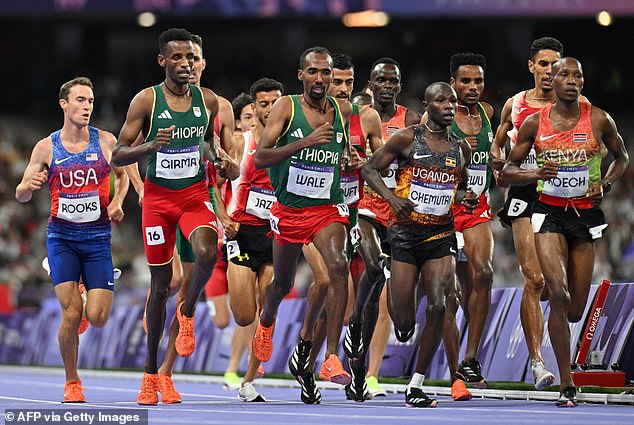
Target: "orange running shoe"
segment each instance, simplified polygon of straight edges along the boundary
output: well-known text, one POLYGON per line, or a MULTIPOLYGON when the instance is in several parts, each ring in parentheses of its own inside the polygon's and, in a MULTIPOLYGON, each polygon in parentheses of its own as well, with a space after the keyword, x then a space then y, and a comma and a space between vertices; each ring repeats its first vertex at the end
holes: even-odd
POLYGON ((158 374, 154 374, 144 373, 143 375, 141 388, 138 395, 137 400, 137 404, 142 405, 158 405, 158 374))
POLYGON ((143 313, 142 322, 143 328, 146 334, 147 334, 147 323, 146 319, 147 313, 147 308, 149 300, 151 288, 148 288, 148 292, 146 300, 145 308, 143 313))
POLYGON ((177 306, 176 315, 179 325, 179 332, 175 341, 176 352, 183 357, 188 357, 192 355, 195 349, 194 322, 194 317, 186 317, 181 313, 181 309, 184 303, 184 301, 177 306))
POLYGON ((328 358, 322 365, 319 373, 319 377, 323 380, 335 383, 342 385, 347 385, 351 383, 351 378, 349 374, 344 370, 342 365, 339 359, 335 354, 331 354, 328 358))
POLYGON ((64 396, 63 403, 85 403, 85 397, 83 393, 86 389, 81 386, 81 381, 73 381, 65 383, 64 392, 64 396))
POLYGON ((471 400, 472 394, 467 388, 464 382, 460 379, 456 379, 451 387, 451 394, 454 401, 466 401, 471 400))
POLYGON ((180 394, 175 390, 172 379, 169 375, 162 374, 158 374, 158 390, 161 394, 162 402, 164 404, 168 404, 181 403, 182 400, 180 394))
POLYGON ((83 306, 82 311, 82 316, 78 330, 78 334, 83 334, 88 328, 90 324, 86 317, 86 313, 87 293, 84 283, 79 283, 78 287, 82 301, 83 306))
POLYGON ((255 375, 255 379, 259 379, 263 377, 265 372, 264 373, 264 369, 262 365, 263 364, 260 364, 257 370, 255 375))
POLYGON ((252 351, 256 358, 262 362, 266 362, 271 358, 273 347, 272 342, 273 324, 269 327, 264 327, 258 320, 258 325, 254 337, 252 347, 252 351))

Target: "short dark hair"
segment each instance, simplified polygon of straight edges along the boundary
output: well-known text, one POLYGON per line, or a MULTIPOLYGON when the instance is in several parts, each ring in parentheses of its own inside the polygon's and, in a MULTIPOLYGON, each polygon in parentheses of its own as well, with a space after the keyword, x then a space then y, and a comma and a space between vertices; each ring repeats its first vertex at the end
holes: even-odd
POLYGON ((202 51, 203 46, 203 42, 202 37, 196 34, 191 34, 191 40, 193 43, 198 45, 201 49, 202 51))
POLYGON ((466 53, 457 53, 451 56, 450 61, 450 65, 449 69, 451 78, 455 78, 456 70, 461 66, 466 65, 471 65, 480 66, 484 72, 486 69, 486 61, 485 57, 481 54, 468 52, 466 53))
POLYGON ((324 53, 331 57, 332 59, 332 55, 328 49, 324 47, 319 46, 315 46, 307 49, 301 54, 299 61, 299 69, 303 69, 306 57, 311 53, 324 53))
POLYGON ((93 89, 93 85, 90 79, 86 77, 75 77, 75 78, 63 84, 60 88, 59 95, 59 100, 64 99, 68 101, 68 96, 73 86, 80 85, 86 86, 93 89))
POLYGON ((354 64, 353 64, 351 56, 344 54, 338 53, 332 54, 333 64, 333 68, 339 69, 341 70, 354 69, 354 64))
POLYGON ((258 92, 267 92, 271 91, 278 90, 283 94, 284 91, 283 84, 273 79, 264 77, 258 80, 253 83, 249 90, 249 94, 253 101, 255 101, 258 92))
POLYGON ((167 44, 171 41, 192 41, 192 34, 185 29, 181 28, 170 28, 162 33, 159 37, 159 51, 161 54, 165 54, 165 48, 167 44))
POLYGON ((254 102, 252 97, 249 94, 242 92, 231 101, 234 116, 237 121, 240 117, 243 108, 248 105, 254 102))
POLYGON ((530 56, 531 60, 534 60, 538 53, 543 50, 551 50, 557 52, 563 57, 564 52, 564 48, 561 42, 555 38, 551 37, 543 37, 537 39, 532 42, 530 49, 530 56))
POLYGON ((375 61, 372 65, 370 69, 371 73, 377 65, 382 64, 391 64, 396 66, 399 70, 399 72, 401 71, 401 67, 400 65, 395 59, 387 57, 383 57, 375 61))

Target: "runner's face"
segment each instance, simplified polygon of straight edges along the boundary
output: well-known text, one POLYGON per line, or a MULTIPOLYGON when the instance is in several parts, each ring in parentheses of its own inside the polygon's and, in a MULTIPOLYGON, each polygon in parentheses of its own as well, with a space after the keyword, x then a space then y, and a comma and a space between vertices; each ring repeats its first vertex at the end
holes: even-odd
POLYGON ((74 124, 80 126, 85 126, 89 124, 94 105, 94 98, 93 91, 90 87, 83 85, 75 85, 70 90, 68 96, 68 100, 64 99, 60 99, 59 103, 63 110, 66 117, 74 124))
POLYGON ((160 66, 164 68, 167 77, 175 83, 180 85, 184 85, 188 83, 194 64, 194 54, 193 43, 190 41, 169 41, 165 48, 165 55, 159 54, 158 59, 160 66))
POLYGON ((393 64, 377 64, 371 73, 370 84, 370 90, 372 91, 373 97, 380 105, 396 104, 396 99, 401 90, 401 77, 399 68, 393 64))
POLYGON ((335 68, 333 68, 332 81, 328 91, 328 95, 338 98, 349 100, 353 90, 354 78, 354 69, 352 68, 344 70, 335 68))
POLYGON ((428 114, 428 119, 443 127, 447 127, 451 125, 454 119, 458 101, 456 93, 452 87, 446 86, 438 88, 430 100, 424 102, 424 106, 428 114))
POLYGON ((460 65, 456 71, 454 78, 451 78, 451 85, 454 89, 457 95, 458 101, 460 104, 468 107, 476 105, 480 98, 484 89, 484 72, 481 66, 473 65, 460 65))
POLYGON ((281 96, 281 92, 278 90, 271 90, 273 91, 261 92, 256 93, 255 106, 255 110, 257 117, 257 119, 262 126, 266 126, 271 109, 273 105, 281 96))
POLYGON ((194 62, 191 73, 189 79, 189 83, 197 85, 200 85, 200 81, 202 76, 202 73, 206 66, 206 61, 203 57, 202 48, 197 44, 193 42, 194 56, 194 62))
POLYGON ((332 59, 327 53, 311 52, 305 57, 303 69, 298 71, 298 79, 303 82, 304 93, 312 99, 318 100, 323 99, 326 95, 330 85, 332 77, 332 59))
POLYGON ((540 50, 536 55, 534 61, 528 60, 529 71, 534 75, 535 87, 540 87, 543 92, 549 92, 553 89, 552 82, 552 65, 561 58, 560 53, 552 50, 540 50))
POLYGON ((557 98, 566 101, 576 101, 579 97, 583 88, 584 80, 582 69, 580 63, 574 59, 568 58, 559 62, 554 68, 556 72, 553 78, 553 84, 557 98))
POLYGON ((243 131, 247 131, 255 128, 256 124, 256 118, 254 110, 254 104, 248 104, 243 107, 239 117, 236 121, 236 127, 243 131))

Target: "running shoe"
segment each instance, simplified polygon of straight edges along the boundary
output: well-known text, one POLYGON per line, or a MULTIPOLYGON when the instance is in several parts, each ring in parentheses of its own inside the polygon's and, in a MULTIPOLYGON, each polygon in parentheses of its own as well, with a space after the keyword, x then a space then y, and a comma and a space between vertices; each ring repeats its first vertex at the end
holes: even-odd
POLYGON ((556 403, 556 407, 576 407, 578 404, 576 397, 576 389, 573 385, 565 388, 561 393, 560 391, 560 396, 556 403))
POLYGON ((266 401, 264 397, 256 391, 252 382, 243 382, 239 389, 238 396, 242 401, 249 402, 264 402, 266 401))
POLYGON ((456 379, 451 387, 451 394, 454 401, 467 401, 472 399, 472 394, 466 387, 464 381, 460 379, 456 379))
POLYGON ((235 390, 240 389, 241 383, 241 381, 238 375, 234 372, 228 372, 224 374, 224 388, 227 389, 235 390))
POLYGON ((369 376, 367 378, 366 376, 366 381, 369 393, 374 397, 383 397, 387 396, 387 392, 386 391, 383 387, 381 387, 376 376, 369 376))
POLYGON ((412 328, 411 330, 403 332, 394 327, 395 336, 399 342, 404 343, 408 342, 411 339, 415 332, 415 328, 412 328))
POLYGON ((555 376, 549 371, 545 368, 543 361, 536 360, 531 360, 531 366, 532 372, 534 376, 535 382, 535 388, 538 390, 543 390, 552 385, 555 381, 555 376))
POLYGON ((255 375, 255 379, 259 379, 263 377, 265 372, 262 364, 261 363, 258 367, 258 368, 255 375))
POLYGON ((464 381, 467 386, 480 389, 484 389, 487 388, 487 383, 486 379, 482 377, 481 372, 481 366, 478 360, 475 358, 468 362, 463 361, 460 365, 456 373, 456 377, 464 381))
POLYGON ((162 374, 158 374, 158 390, 161 394, 162 402, 164 404, 170 404, 181 403, 182 400, 180 394, 176 391, 172 380, 169 375, 162 374))
POLYGON ((360 357, 364 355, 364 346, 363 342, 362 333, 363 328, 362 323, 358 323, 350 322, 347 329, 343 345, 344 351, 346 355, 349 359, 355 359, 360 357))
POLYGON ((262 326, 261 322, 258 322, 258 326, 257 326, 253 341, 252 351, 256 358, 262 362, 267 362, 270 358, 272 354, 273 346, 272 342, 273 326, 267 327, 262 326))
POLYGON ((86 317, 87 292, 84 284, 80 282, 78 286, 80 294, 82 301, 82 315, 80 323, 78 330, 78 334, 83 334, 88 328, 90 324, 86 317))
POLYGON ((407 387, 405 395, 406 407, 416 407, 420 408, 429 407, 436 407, 438 403, 436 399, 432 399, 428 397, 422 389, 418 387, 407 387))
POLYGON ((305 341, 300 338, 300 339, 291 356, 288 362, 288 366, 291 373, 297 378, 298 376, 309 372, 310 366, 309 362, 310 354, 312 346, 312 341, 305 341))
POLYGON ((194 322, 194 317, 187 317, 182 314, 181 309, 184 304, 184 301, 177 306, 176 315, 179 325, 179 331, 175 341, 175 346, 178 354, 183 357, 188 357, 192 355, 195 349, 194 322))
POLYGON ((141 388, 138 395, 137 400, 137 404, 142 405, 158 405, 158 374, 154 374, 144 373, 143 375, 141 388))
POLYGON ((298 375, 296 378, 301 387, 301 401, 306 404, 319 404, 322 399, 321 394, 319 390, 316 386, 313 372, 308 372, 302 375, 298 375))
POLYGON ((85 403, 85 397, 83 392, 87 390, 81 386, 81 381, 75 381, 71 382, 67 382, 64 387, 64 396, 63 403, 85 403))
POLYGON ((349 360, 349 368, 351 372, 351 377, 352 379, 351 383, 345 386, 346 399, 358 402, 362 402, 372 398, 368 390, 365 377, 365 368, 363 365, 359 366, 355 366, 352 360, 349 360))
POLYGON ((147 323, 146 319, 147 315, 147 308, 150 296, 150 294, 151 288, 148 288, 148 293, 146 298, 146 302, 143 314, 142 321, 143 328, 146 334, 147 334, 147 323))
POLYGON ((335 383, 341 385, 346 385, 351 382, 351 378, 349 374, 344 370, 342 365, 339 359, 335 354, 331 354, 328 358, 322 365, 319 373, 319 377, 323 380, 335 383))

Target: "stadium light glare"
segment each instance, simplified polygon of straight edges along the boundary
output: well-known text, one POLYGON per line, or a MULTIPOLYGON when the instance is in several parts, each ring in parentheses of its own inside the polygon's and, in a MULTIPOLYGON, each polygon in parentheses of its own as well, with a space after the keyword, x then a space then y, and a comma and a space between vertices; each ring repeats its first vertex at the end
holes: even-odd
POLYGON ((389 15, 384 12, 372 10, 368 10, 360 12, 350 13, 343 15, 342 20, 343 25, 347 27, 383 27, 388 25, 390 21, 389 15))
POLYGON ((607 11, 602 11, 597 14, 596 19, 597 23, 602 26, 610 26, 613 22, 613 20, 611 14, 607 11))
POLYGON ((152 13, 148 12, 144 12, 144 13, 139 14, 137 18, 137 22, 139 26, 147 28, 151 27, 155 25, 157 21, 156 15, 152 13))

